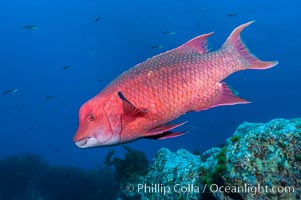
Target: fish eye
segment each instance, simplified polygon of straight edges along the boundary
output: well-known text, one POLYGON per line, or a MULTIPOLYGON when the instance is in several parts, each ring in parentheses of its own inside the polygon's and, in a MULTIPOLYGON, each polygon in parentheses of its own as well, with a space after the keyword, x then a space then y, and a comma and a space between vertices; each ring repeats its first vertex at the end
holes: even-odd
POLYGON ((87 118, 89 122, 90 121, 94 121, 95 119, 95 115, 92 113, 90 113, 87 118))

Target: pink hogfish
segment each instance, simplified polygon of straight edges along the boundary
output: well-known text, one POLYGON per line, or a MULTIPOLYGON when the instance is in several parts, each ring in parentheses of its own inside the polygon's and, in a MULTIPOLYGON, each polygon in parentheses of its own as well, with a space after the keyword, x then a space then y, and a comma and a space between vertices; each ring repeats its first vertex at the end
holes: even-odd
POLYGON ((242 41, 240 35, 241 31, 253 22, 248 22, 236 28, 230 35, 220 49, 209 52, 207 46, 207 40, 214 32, 198 36, 182 45, 176 48, 148 59, 123 73, 94 97, 81 106, 79 113, 79 127, 74 137, 74 141, 77 146, 81 148, 114 145, 132 141, 140 138, 161 139, 175 137, 183 134, 185 132, 172 132, 171 130, 186 123, 170 124, 169 122, 190 111, 199 111, 218 106, 226 105, 245 104, 249 102, 234 94, 231 89, 223 80, 231 74, 237 71, 249 69, 257 69, 261 70, 270 68, 277 65, 277 61, 264 62, 260 60, 250 53, 242 41))

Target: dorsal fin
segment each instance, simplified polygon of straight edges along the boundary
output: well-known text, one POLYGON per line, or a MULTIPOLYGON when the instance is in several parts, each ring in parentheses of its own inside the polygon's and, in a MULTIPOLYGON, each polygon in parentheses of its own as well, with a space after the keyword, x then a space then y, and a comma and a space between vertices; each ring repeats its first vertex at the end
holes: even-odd
POLYGON ((119 97, 122 101, 124 114, 125 116, 134 117, 141 117, 145 115, 148 111, 148 109, 140 109, 138 108, 130 102, 130 101, 126 99, 122 93, 122 92, 119 91, 118 94, 119 97))
POLYGON ((215 32, 211 32, 211 33, 204 34, 196 37, 190 40, 184 44, 179 47, 178 49, 181 50, 190 51, 188 50, 196 51, 200 54, 203 54, 209 51, 208 50, 207 38, 213 34, 215 32))

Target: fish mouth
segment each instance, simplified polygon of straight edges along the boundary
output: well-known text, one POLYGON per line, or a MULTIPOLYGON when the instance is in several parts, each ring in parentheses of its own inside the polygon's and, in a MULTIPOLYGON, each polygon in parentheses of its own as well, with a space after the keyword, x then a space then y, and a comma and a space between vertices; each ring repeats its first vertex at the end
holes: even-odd
POLYGON ((83 139, 78 141, 75 141, 75 145, 80 148, 87 148, 91 147, 100 146, 101 144, 101 142, 95 137, 87 137, 83 139))
POLYGON ((112 134, 111 133, 109 137, 103 137, 103 135, 98 133, 99 134, 95 133, 91 135, 87 137, 86 137, 76 140, 74 140, 75 145, 80 148, 91 148, 96 147, 111 146, 119 142, 119 137, 117 137, 112 134))
POLYGON ((77 141, 75 142, 76 146, 80 147, 78 148, 83 148, 87 143, 88 138, 85 138, 79 141, 77 141))
POLYGON ((104 128, 100 128, 98 129, 90 132, 92 133, 88 134, 90 135, 84 134, 88 132, 87 131, 82 129, 78 129, 73 139, 74 142, 77 147, 82 148, 100 147, 107 146, 111 146, 116 144, 120 142, 120 132, 114 133, 113 130, 105 130, 104 128))

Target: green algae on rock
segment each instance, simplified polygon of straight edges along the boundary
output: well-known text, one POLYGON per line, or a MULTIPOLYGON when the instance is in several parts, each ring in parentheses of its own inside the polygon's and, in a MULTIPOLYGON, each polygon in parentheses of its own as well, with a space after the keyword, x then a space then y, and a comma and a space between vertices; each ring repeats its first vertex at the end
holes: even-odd
POLYGON ((184 186, 191 185, 199 188, 199 193, 196 191, 184 192, 180 193, 172 191, 166 194, 150 192, 142 193, 142 199, 160 199, 164 200, 175 199, 195 199, 208 200, 214 199, 219 200, 244 199, 248 200, 255 199, 261 200, 266 199, 285 199, 296 200, 301 198, 301 163, 300 159, 301 149, 301 119, 294 119, 290 120, 282 119, 276 119, 266 123, 244 123, 239 126, 232 137, 226 140, 226 147, 220 148, 215 147, 206 151, 200 156, 194 155, 183 149, 173 153, 166 149, 159 150, 145 180, 145 185, 158 184, 171 187, 177 184, 184 186), (220 191, 209 194, 203 191, 204 187, 209 185, 226 186, 233 189, 228 193, 220 191), (243 190, 247 188, 251 190, 259 186, 262 186, 268 189, 267 191, 245 191, 243 190), (280 192, 270 191, 274 188, 282 189, 280 192), (238 191, 239 186, 243 191, 238 191))
MULTIPOLYGON (((301 152, 301 129, 299 128, 301 124, 301 119, 286 120, 284 119, 276 119, 266 123, 244 123, 239 126, 233 136, 240 136, 241 140, 235 143, 230 143, 228 140, 227 163, 228 169, 225 175, 227 184, 231 185, 242 186, 248 184, 253 187, 260 185, 264 187, 267 186, 268 191, 258 191, 255 198, 262 199, 300 199, 301 175, 300 167, 301 163, 297 160, 296 156, 301 152), (291 190, 288 192, 271 192, 273 188, 278 188, 291 190)), ((240 194, 246 199, 250 199, 254 198, 254 194, 250 193, 240 194)))
POLYGON ((146 185, 158 184, 163 187, 167 187, 171 190, 164 194, 160 192, 148 192, 142 191, 143 199, 164 199, 168 200, 177 199, 197 199, 199 194, 198 190, 200 186, 198 182, 198 171, 197 169, 201 163, 200 156, 196 156, 185 150, 181 149, 174 153, 165 148, 158 151, 154 159, 154 163, 150 168, 145 180, 146 185), (188 189, 195 191, 185 192, 181 192, 181 188, 183 190, 188 189))

